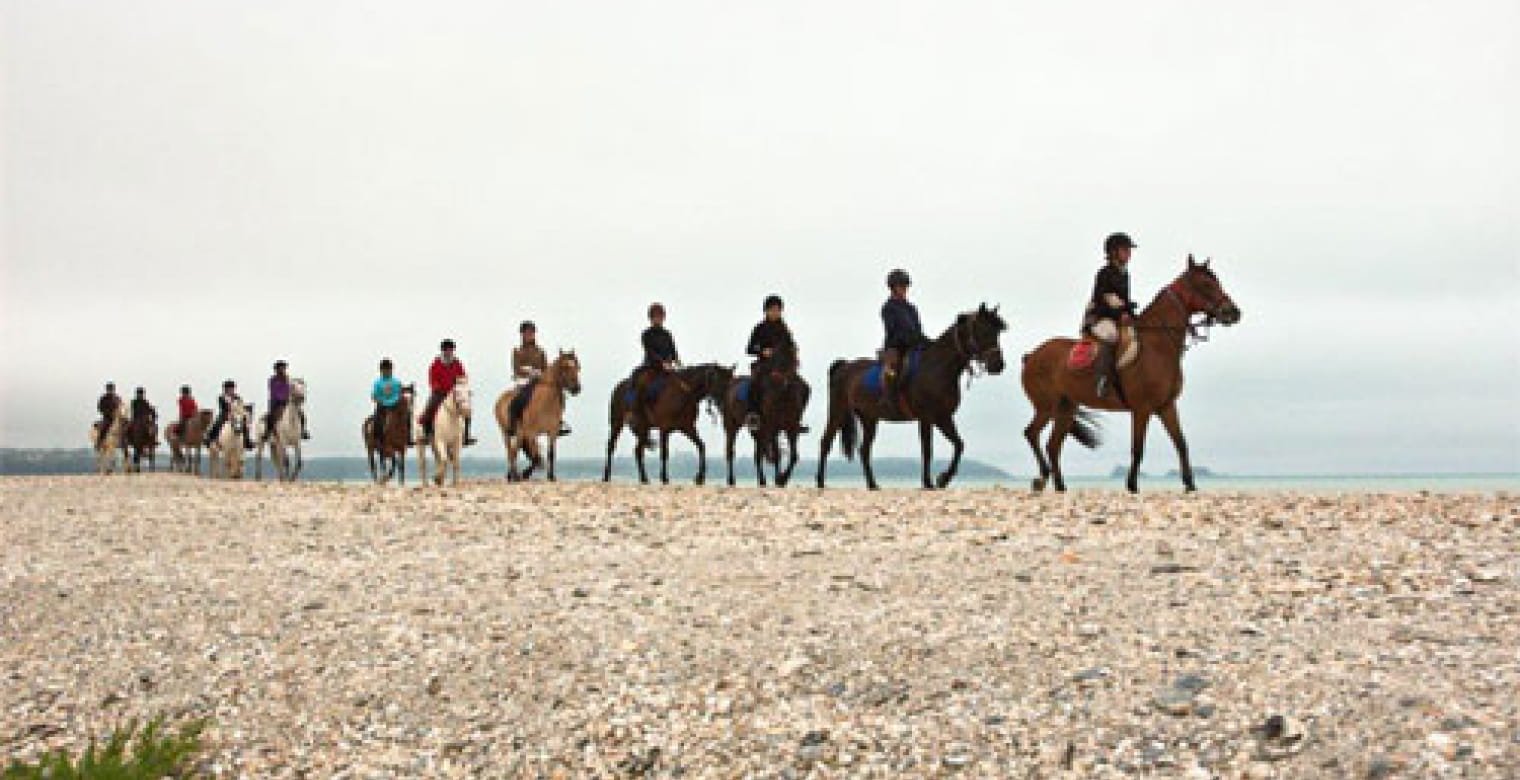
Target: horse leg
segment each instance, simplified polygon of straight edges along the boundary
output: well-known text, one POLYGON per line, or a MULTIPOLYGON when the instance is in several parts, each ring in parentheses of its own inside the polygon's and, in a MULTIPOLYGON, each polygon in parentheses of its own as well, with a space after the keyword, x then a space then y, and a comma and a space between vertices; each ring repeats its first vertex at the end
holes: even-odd
POLYGON ((1024 431, 1024 435, 1035 456, 1039 470, 1039 476, 1032 481, 1032 487, 1035 492, 1039 492, 1043 490, 1051 474, 1051 466, 1039 444, 1039 434, 1051 419, 1052 415, 1048 410, 1042 407, 1037 407, 1035 415, 1024 431))
POLYGON ((693 442, 698 452, 698 470, 694 482, 697 486, 705 484, 706 470, 706 465, 705 444, 694 426, 687 428, 683 431, 687 437, 693 442))
POLYGON ((785 487, 788 483, 795 467, 798 461, 797 442, 798 433, 795 429, 787 431, 788 451, 788 462, 784 470, 777 475, 776 481, 777 487, 785 487))
POLYGON ((733 463, 735 454, 735 444, 738 431, 737 427, 730 427, 725 419, 725 458, 727 474, 726 481, 727 485, 731 487, 735 485, 734 467, 733 463))
POLYGON ((839 430, 840 426, 831 410, 831 412, 820 440, 820 452, 817 469, 816 480, 816 486, 821 489, 825 487, 825 475, 828 456, 835 437, 839 430))
POLYGON ((537 438, 535 437, 524 442, 522 451, 528 460, 528 465, 522 476, 523 481, 527 481, 538 468, 541 464, 542 460, 539 454, 537 438))
POLYGON ((368 464, 372 477, 372 482, 379 483, 381 482, 377 468, 375 448, 367 445, 366 449, 368 464))
POLYGON ((764 452, 764 437, 757 433, 752 435, 755 465, 758 485, 761 487, 766 487, 765 463, 764 452))
POLYGON ((660 479, 663 484, 669 484, 668 471, 668 460, 670 431, 663 428, 660 432, 659 442, 660 454, 660 479))
POLYGON ((863 429, 860 447, 861 461, 868 488, 872 490, 880 490, 875 477, 871 462, 871 455, 877 431, 878 419, 859 415, 859 419, 863 429))
POLYGON ((521 476, 518 471, 517 466, 517 459, 519 451, 519 439, 516 437, 504 437, 506 449, 506 462, 507 470, 506 479, 510 482, 515 482, 520 480, 521 476))
POLYGON ((635 460, 641 484, 649 484, 649 480, 646 469, 644 459, 644 445, 648 435, 647 428, 641 430, 635 427, 630 427, 630 433, 635 437, 635 460))
POLYGON ((622 423, 619 421, 612 423, 610 432, 606 447, 606 459, 604 467, 603 482, 610 482, 612 461, 615 450, 616 444, 619 438, 623 427, 622 423))
POLYGON ((1060 414, 1056 417, 1052 431, 1046 447, 1054 488, 1058 492, 1065 492, 1066 488, 1064 477, 1060 464, 1060 454, 1065 440, 1075 423, 1074 412, 1068 411, 1060 414))
POLYGON ((933 442, 933 426, 930 420, 924 419, 919 419, 918 424, 921 448, 921 478, 923 490, 934 490, 930 477, 930 468, 932 460, 933 442))
POLYGON ((953 418, 947 417, 937 423, 937 427, 952 445, 953 451, 951 461, 946 471, 940 473, 938 477, 937 486, 942 489, 947 487, 958 471, 958 467, 964 450, 964 445, 953 418))
POLYGON ((1178 412, 1174 401, 1161 409, 1158 414, 1177 452, 1182 480, 1186 491, 1191 493, 1196 490, 1193 471, 1190 462, 1188 447, 1181 426, 1178 412))
POLYGON ((1132 493, 1138 493, 1138 482, 1139 468, 1144 452, 1146 432, 1151 414, 1149 410, 1141 410, 1137 409, 1132 412, 1132 442, 1131 451, 1132 459, 1126 482, 1127 490, 1132 493))
POLYGON ((549 482, 557 482, 555 467, 557 452, 558 425, 548 434, 546 477, 549 482))

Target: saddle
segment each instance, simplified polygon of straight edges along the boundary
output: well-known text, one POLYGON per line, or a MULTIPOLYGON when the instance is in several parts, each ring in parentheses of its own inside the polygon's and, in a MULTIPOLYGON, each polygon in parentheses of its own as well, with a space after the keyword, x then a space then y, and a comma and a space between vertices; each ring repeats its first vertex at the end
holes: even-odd
MULTIPOLYGON (((901 373, 897 381, 897 387, 900 395, 905 395, 905 391, 917 372, 924 349, 920 348, 909 351, 901 368, 901 373)), ((885 390, 885 363, 879 358, 867 371, 863 378, 863 383, 866 389, 879 397, 885 390)))
MULTIPOLYGON (((660 372, 651 375, 645 384, 644 402, 650 402, 655 401, 664 389, 666 382, 673 376, 666 372, 660 372)), ((637 380, 630 382, 624 396, 625 403, 632 404, 635 400, 637 380)))
POLYGON ((736 383, 735 390, 735 395, 738 401, 748 404, 751 385, 753 380, 749 377, 739 378, 736 383))
MULTIPOLYGON (((1070 370, 1079 371, 1091 369, 1097 357, 1101 344, 1098 340, 1090 336, 1085 336, 1073 345, 1068 354, 1067 366, 1070 370)), ((1118 343, 1116 347, 1117 352, 1116 369, 1124 369, 1134 363, 1140 351, 1140 344, 1132 325, 1120 329, 1118 343)))

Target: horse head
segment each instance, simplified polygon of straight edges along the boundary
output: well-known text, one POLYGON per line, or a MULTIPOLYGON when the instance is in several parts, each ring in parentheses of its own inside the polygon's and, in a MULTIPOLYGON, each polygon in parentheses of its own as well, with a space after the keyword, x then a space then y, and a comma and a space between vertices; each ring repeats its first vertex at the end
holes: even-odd
POLYGON ((459 376, 450 395, 461 414, 467 417, 472 415, 471 406, 472 394, 468 376, 459 376))
POLYGON ((307 387, 304 378, 293 378, 289 381, 290 395, 290 400, 292 404, 298 405, 305 402, 307 393, 307 387))
POLYGON ((735 365, 723 366, 716 364, 705 364, 700 375, 698 389, 707 399, 718 403, 722 402, 724 394, 732 382, 735 372, 735 365))
POLYGON ((572 395, 578 395, 581 389, 580 378, 580 364, 574 349, 567 352, 560 349, 559 354, 551 368, 556 374, 557 383, 572 395))
POLYGON ((1190 315, 1201 313, 1211 322, 1216 321, 1227 326, 1237 324, 1241 318, 1241 311, 1223 287, 1211 265, 1211 258, 1197 264, 1191 253, 1187 258, 1187 268, 1168 288, 1190 315))
POLYGON ((1008 328, 996 306, 989 309, 984 302, 977 310, 959 315, 952 331, 957 351, 967 359, 981 364, 988 373, 996 375, 1004 371, 1005 363, 999 341, 1001 333, 1008 328))

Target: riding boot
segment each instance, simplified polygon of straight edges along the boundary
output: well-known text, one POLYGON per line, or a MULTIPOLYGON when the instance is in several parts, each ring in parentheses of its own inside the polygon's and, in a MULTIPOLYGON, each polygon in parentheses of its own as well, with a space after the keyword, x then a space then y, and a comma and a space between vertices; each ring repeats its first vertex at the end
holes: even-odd
POLYGON ((425 421, 422 426, 422 438, 421 443, 425 445, 430 444, 433 439, 433 425, 432 421, 425 421))
POLYGON ((1112 381, 1114 369, 1114 356, 1115 346, 1099 340, 1099 352, 1094 365, 1094 370, 1096 378, 1096 394, 1100 399, 1107 396, 1112 381))
POLYGON ((304 410, 299 413, 302 431, 300 436, 304 440, 309 440, 311 437, 307 425, 307 419, 304 410))
POLYGON ((464 420, 464 433, 463 446, 469 446, 474 445, 476 441, 471 435, 471 418, 467 416, 464 420))
POLYGON ((505 437, 510 439, 516 436, 518 428, 520 424, 520 413, 517 411, 515 403, 509 409, 509 417, 505 437))
POLYGON ((568 424, 561 420, 558 435, 561 437, 567 436, 571 434, 572 430, 568 424))
POLYGON ((254 450, 255 445, 250 435, 249 428, 246 424, 241 429, 245 450, 254 450))

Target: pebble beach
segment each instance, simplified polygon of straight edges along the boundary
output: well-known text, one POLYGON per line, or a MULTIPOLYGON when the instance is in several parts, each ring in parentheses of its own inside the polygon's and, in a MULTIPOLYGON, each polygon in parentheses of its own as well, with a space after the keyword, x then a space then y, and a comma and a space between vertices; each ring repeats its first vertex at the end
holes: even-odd
POLYGON ((0 760, 30 759, 54 748, 78 749, 132 718, 210 719, 202 770, 213 777, 719 777, 1120 777, 1253 778, 1516 777, 1520 761, 1520 499, 1502 494, 1146 494, 1093 491, 1041 496, 1010 487, 932 492, 470 482, 454 488, 216 482, 172 475, 0 478, 0 760))

